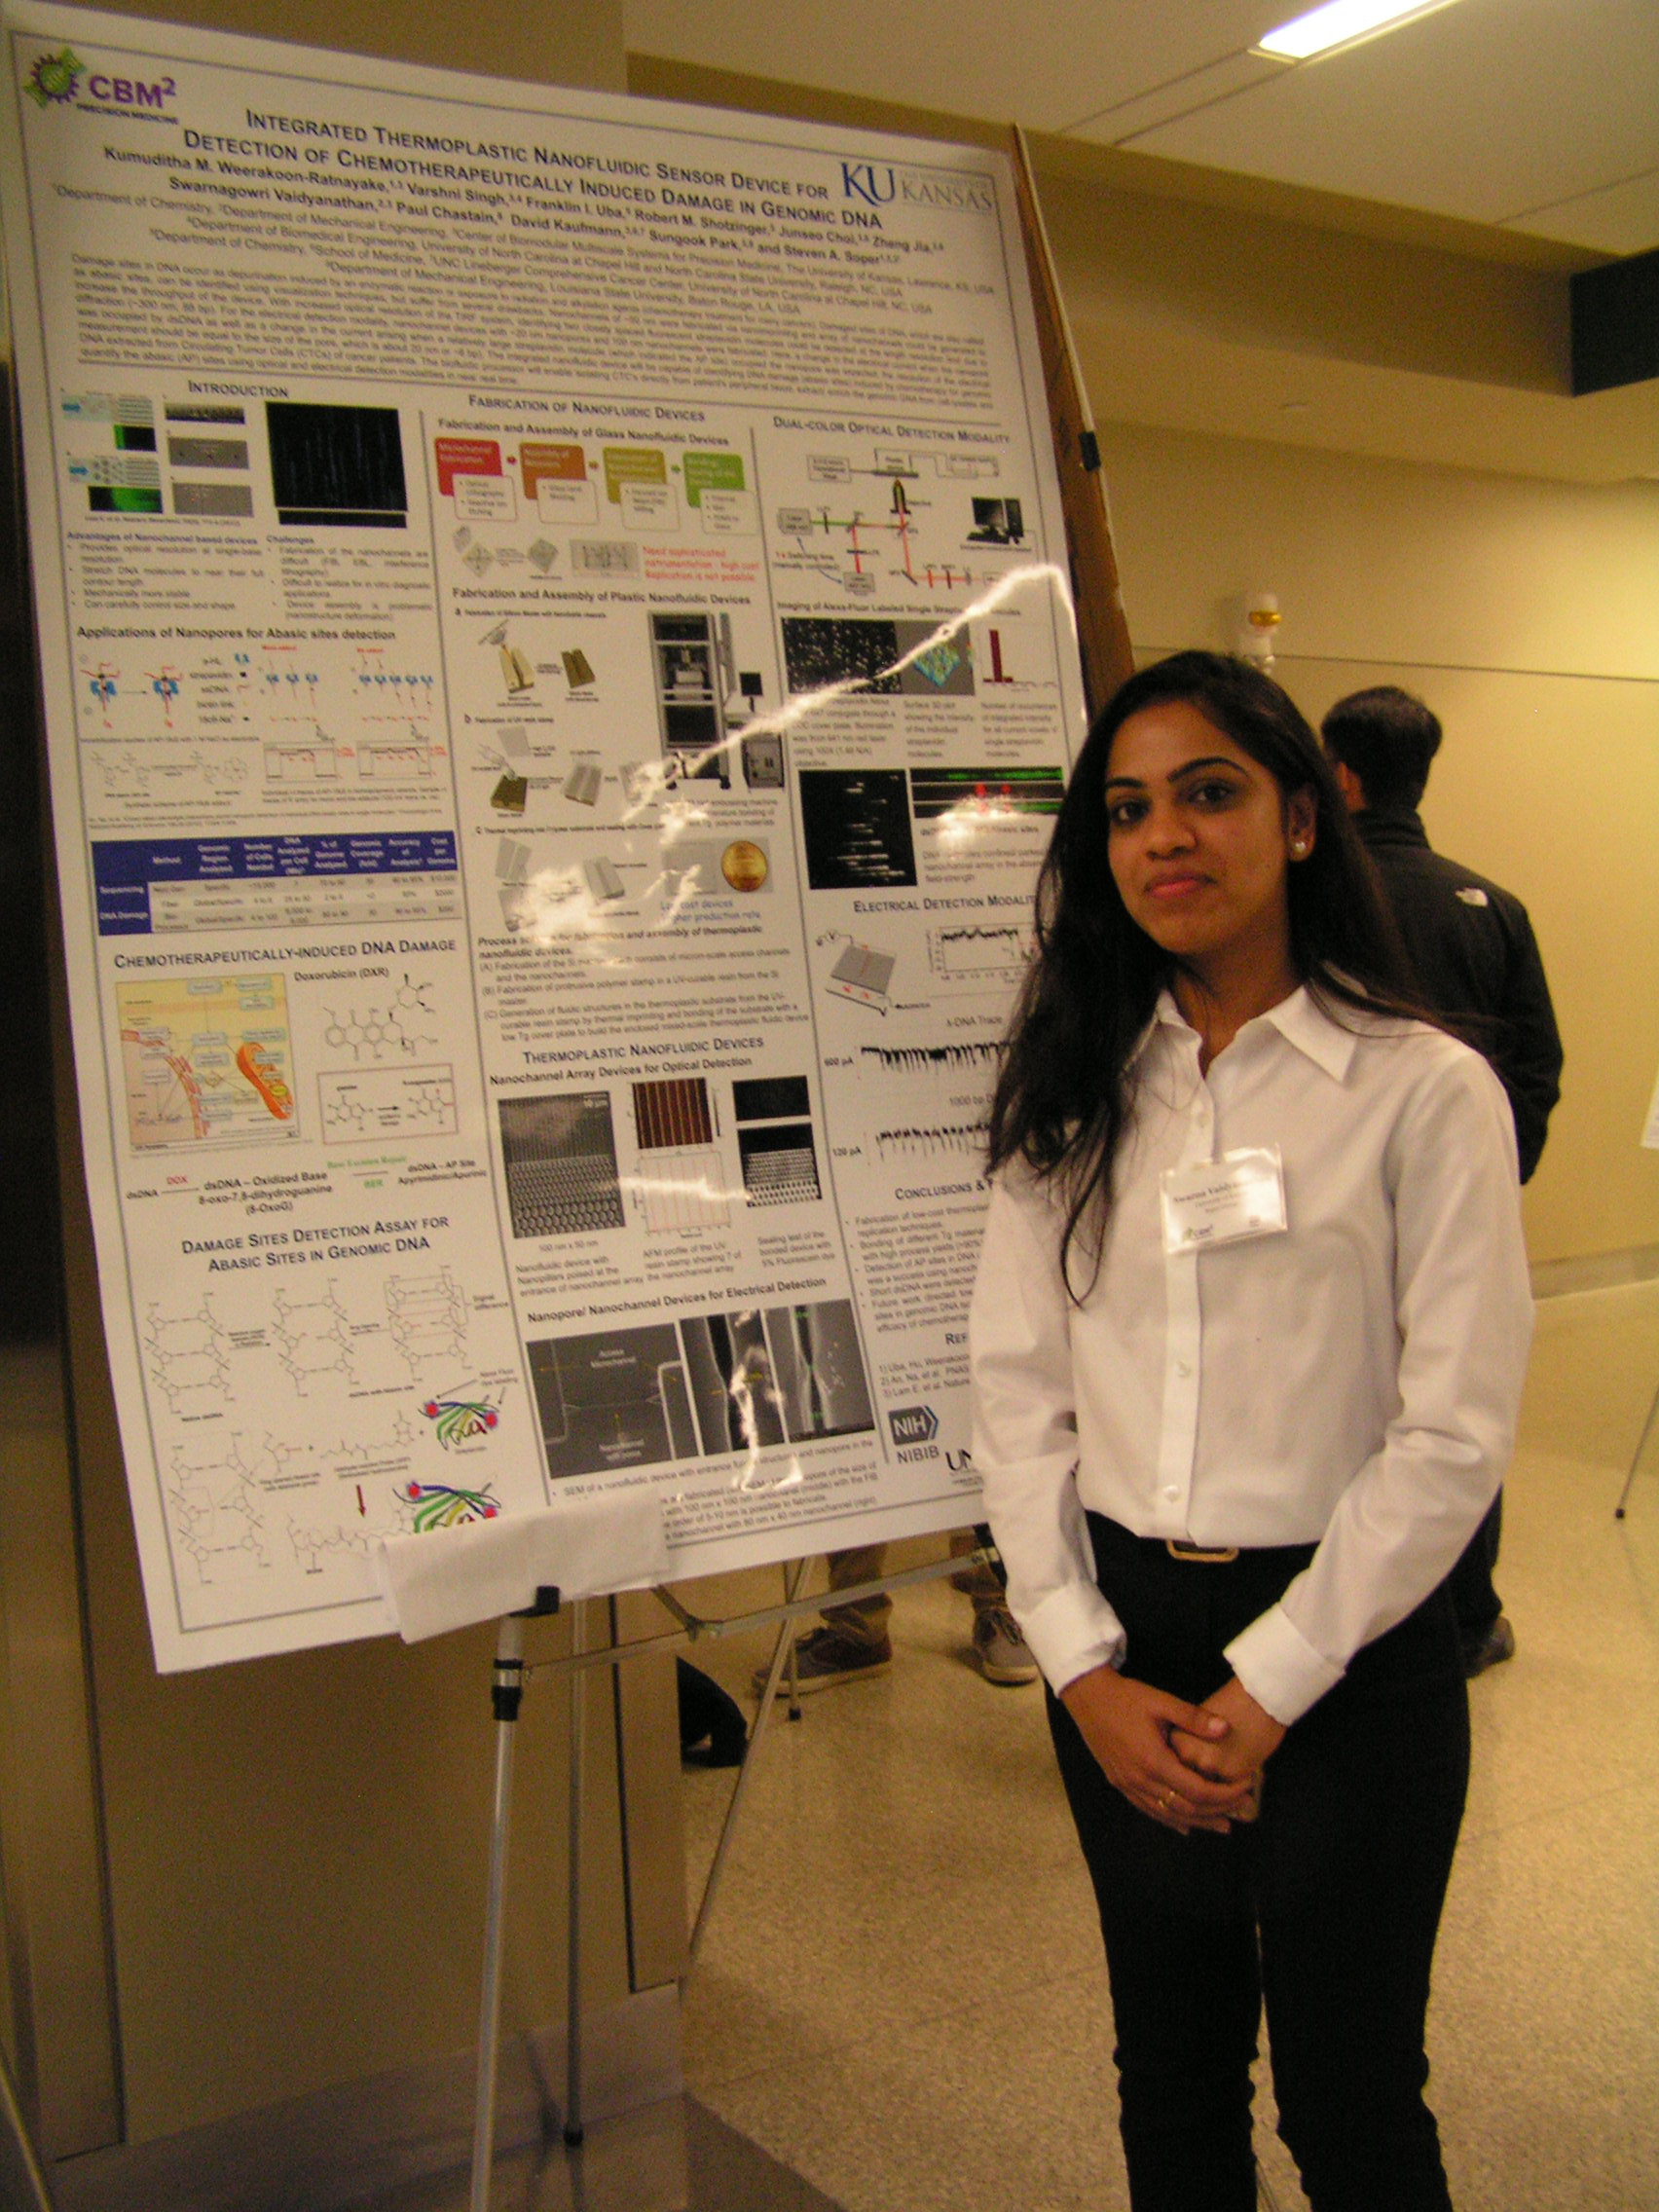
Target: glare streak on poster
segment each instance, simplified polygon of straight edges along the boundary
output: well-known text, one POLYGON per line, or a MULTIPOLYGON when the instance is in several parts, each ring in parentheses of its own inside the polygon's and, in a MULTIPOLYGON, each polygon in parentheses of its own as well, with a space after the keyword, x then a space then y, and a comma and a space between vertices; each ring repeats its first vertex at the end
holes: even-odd
POLYGON ((689 1574, 972 1520, 962 1328, 984 1205, 979 1161, 997 1041, 1027 951, 1032 885, 1083 718, 1047 416, 1007 165, 986 152, 527 88, 19 4, 9 9, 6 218, 78 1077, 108 1336, 158 1659, 170 1669, 384 1629, 371 1560, 378 1537, 645 1484, 662 1501, 677 1571, 689 1574))

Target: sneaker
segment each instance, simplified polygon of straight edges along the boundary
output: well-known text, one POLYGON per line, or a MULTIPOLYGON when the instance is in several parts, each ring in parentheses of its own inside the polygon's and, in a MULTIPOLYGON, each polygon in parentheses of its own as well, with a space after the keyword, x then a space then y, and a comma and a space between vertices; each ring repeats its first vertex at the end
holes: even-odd
POLYGON ((987 1681, 1001 1685, 1022 1685, 1037 1679, 1039 1669, 1023 1640, 1016 1621, 1006 1606, 998 1605, 977 1610, 973 1631, 973 1648, 980 1670, 987 1681))
POLYGON ((1516 1648, 1515 1633, 1508 1619, 1500 1614, 1484 1636, 1464 1646, 1463 1661, 1465 1678, 1472 1678, 1493 1667, 1513 1658, 1516 1648))
MULTIPOLYGON (((827 1624, 796 1640, 796 1668, 799 1692, 805 1694, 853 1679, 885 1673, 892 1666, 891 1641, 885 1634, 875 1642, 861 1641, 827 1624)), ((752 1680, 757 1693, 764 1690, 770 1664, 756 1669, 752 1680)), ((787 1695, 789 1677, 787 1668, 781 1678, 780 1694, 787 1695)))

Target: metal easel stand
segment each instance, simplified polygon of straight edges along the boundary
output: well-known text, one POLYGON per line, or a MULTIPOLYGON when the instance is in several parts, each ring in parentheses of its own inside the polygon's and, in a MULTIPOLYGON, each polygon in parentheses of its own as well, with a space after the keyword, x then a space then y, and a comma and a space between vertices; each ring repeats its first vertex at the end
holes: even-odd
MULTIPOLYGON (((529 1668, 526 1676, 535 1677, 617 1662, 623 1658, 675 1651, 776 1623, 780 1631, 756 1718, 693 1924, 688 1971, 694 1967, 704 1941, 759 1747, 787 1666, 792 1671, 792 1718, 799 1718, 798 1688, 793 1686, 794 1622, 822 1611, 827 1594, 799 1595, 808 1561, 795 1562, 786 1579, 785 1603, 732 1617, 702 1617, 690 1611, 670 1590, 658 1586, 653 1595, 681 1625, 675 1632, 573 1653, 529 1668)), ((832 1601, 838 1607, 980 1566, 1000 1570, 1000 1556, 989 1541, 980 1541, 976 1550, 833 1591, 832 1601)))
MULTIPOLYGON (((586 1756, 585 1677, 588 1670, 637 1656, 662 1654, 774 1623, 780 1629, 758 1709, 696 1916, 689 1947, 693 1966, 703 1943, 758 1747, 787 1667, 792 1675, 792 1718, 799 1718, 793 1627, 797 1619, 821 1610, 824 1597, 799 1595, 809 1561, 802 1559, 787 1569, 784 1604, 725 1619, 694 1615, 665 1587, 653 1593, 680 1626, 664 1635, 586 1647, 584 1604, 572 1604, 571 1650, 566 1657, 526 1665, 524 1621, 558 1612, 561 1593, 553 1588, 539 1589, 535 1604, 500 1620, 491 1683, 497 1753, 479 2032, 469 2212, 488 2212, 494 2156, 506 1869, 517 1725, 525 1687, 535 1678, 567 1674, 571 1703, 567 2032, 567 2089, 562 2133, 572 2150, 583 2142, 583 2045, 580 1998, 583 1818, 586 1756)), ((983 1542, 975 1550, 833 1592, 836 1604, 854 1603, 980 1565, 1000 1566, 995 1548, 983 1542)), ((50 2198, 42 2198, 40 2212, 51 2212, 50 2198)))
MULTIPOLYGON (((523 1697, 525 1620, 558 1612, 561 1593, 555 1588, 541 1588, 533 1606, 500 1620, 492 1681, 492 1701, 497 1742, 494 1805, 480 2015, 469 2212, 488 2212, 494 2147, 506 1865, 518 1717, 523 1697)), ((572 1799, 577 1792, 575 1748, 572 1743, 572 1799)), ((571 1926, 576 1924, 574 1869, 572 1865, 571 1926)))
POLYGON ((1615 1520, 1625 1519, 1627 1502, 1643 1454, 1659 1414, 1659 1386, 1656 1387, 1615 1511, 1615 1520))
MULTIPOLYGON (((794 1668, 795 1636, 793 1618, 781 1623, 757 1711, 706 1881, 688 1946, 688 1972, 697 1963, 746 1791, 752 1775, 756 1751, 770 1716, 786 1664, 791 1668, 791 1718, 799 1718, 798 1680, 794 1668)), ((786 1575, 786 1604, 798 1597, 808 1562, 801 1560, 786 1575)))
MULTIPOLYGON (((17 2087, 3 2050, 0 2050, 0 2123, 11 2150, 7 2161, 18 2168, 26 2194, 17 2202, 16 2212, 54 2212, 54 2201, 41 2158, 37 2153, 22 2111, 17 2087)), ((0 2171, 0 2184, 6 2184, 8 2176, 0 2171)))
MULTIPOLYGON (((571 1669, 569 1687, 570 1701, 567 2004, 567 2091, 562 2139, 570 2149, 580 2145, 584 2137, 583 2061, 581 1993, 582 1830, 586 1757, 586 1681, 580 1669, 571 1669)), ((579 1604, 572 1609, 571 1653, 580 1654, 584 1641, 586 1605, 579 1604)))

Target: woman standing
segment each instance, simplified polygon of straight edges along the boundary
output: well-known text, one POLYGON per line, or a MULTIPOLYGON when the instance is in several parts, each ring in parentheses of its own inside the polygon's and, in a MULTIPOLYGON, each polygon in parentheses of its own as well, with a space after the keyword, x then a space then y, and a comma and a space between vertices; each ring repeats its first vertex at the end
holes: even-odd
POLYGON ((1316 2212, 1444 2212, 1450 2203, 1425 2087, 1423 2031, 1432 1951, 1466 1789, 1469 1722, 1455 1619, 1442 1581, 1494 1494, 1509 1454, 1531 1320, 1510 1117, 1498 1085, 1477 1053, 1413 1015, 1394 939, 1322 752, 1288 695, 1246 663, 1191 651, 1141 672, 1122 688, 1089 734, 1060 814, 1039 890, 1038 954, 1017 1008, 992 1115, 993 1194, 973 1314, 975 1452, 1015 1614, 1048 1680, 1055 1749, 1099 1905, 1113 1997, 1124 2147, 1134 2212, 1250 2212, 1256 2203, 1248 2077, 1265 1998, 1281 2128, 1316 2212))

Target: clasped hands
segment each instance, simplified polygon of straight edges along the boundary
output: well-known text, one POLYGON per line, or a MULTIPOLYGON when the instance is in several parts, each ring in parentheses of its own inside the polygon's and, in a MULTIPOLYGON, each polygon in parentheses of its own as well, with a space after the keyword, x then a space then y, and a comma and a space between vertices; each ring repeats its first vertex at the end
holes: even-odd
POLYGON ((1143 1814, 1184 1834, 1197 1827, 1226 1834, 1235 1822, 1249 1822, 1257 1816, 1264 1766, 1286 1732, 1233 1677, 1199 1707, 1102 1666, 1073 1680, 1061 1698, 1108 1780, 1143 1814))

